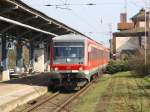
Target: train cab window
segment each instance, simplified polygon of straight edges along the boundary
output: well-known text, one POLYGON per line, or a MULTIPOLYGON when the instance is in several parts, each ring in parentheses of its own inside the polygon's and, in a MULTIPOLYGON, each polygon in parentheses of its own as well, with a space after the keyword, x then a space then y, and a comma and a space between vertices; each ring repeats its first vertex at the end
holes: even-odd
POLYGON ((57 63, 76 63, 80 64, 84 62, 84 43, 82 42, 73 42, 75 43, 68 42, 56 42, 54 46, 53 55, 54 59, 53 57, 54 61, 52 62, 57 63), (68 62, 69 61, 65 61, 69 58, 70 61, 68 62))

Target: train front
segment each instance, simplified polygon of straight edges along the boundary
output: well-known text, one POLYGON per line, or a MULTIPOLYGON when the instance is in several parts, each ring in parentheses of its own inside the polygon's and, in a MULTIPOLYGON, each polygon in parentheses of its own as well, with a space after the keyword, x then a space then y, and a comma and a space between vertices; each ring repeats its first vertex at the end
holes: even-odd
POLYGON ((51 78, 52 83, 58 86, 58 85, 64 87, 68 88, 73 88, 82 86, 87 83, 87 81, 85 77, 85 74, 83 73, 84 69, 84 47, 84 40, 71 40, 70 38, 66 40, 68 41, 63 40, 59 40, 59 39, 54 41, 53 52, 53 63, 51 69, 52 67, 52 74, 53 74, 51 78))

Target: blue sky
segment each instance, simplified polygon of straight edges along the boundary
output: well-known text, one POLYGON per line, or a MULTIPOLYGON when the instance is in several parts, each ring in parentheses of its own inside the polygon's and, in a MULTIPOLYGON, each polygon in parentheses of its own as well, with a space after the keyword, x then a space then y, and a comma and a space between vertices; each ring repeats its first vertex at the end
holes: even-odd
POLYGON ((110 35, 109 33, 110 29, 109 27, 111 23, 112 27, 112 32, 117 31, 117 24, 120 20, 120 13, 125 11, 125 6, 127 6, 128 18, 128 19, 134 15, 143 7, 144 7, 146 2, 148 2, 148 0, 127 0, 127 5, 125 5, 125 0, 78 0, 21 0, 36 9, 42 12, 55 19, 60 21, 73 28, 87 35, 93 39, 104 44, 105 46, 109 46, 108 41, 110 39, 110 35), (63 3, 71 4, 75 4, 70 6, 65 6, 56 8, 55 6, 49 7, 44 6, 44 5, 49 4, 57 5, 60 4, 65 4, 63 3), (79 4, 89 4, 87 3, 92 3, 97 4, 93 6, 81 5, 79 4))

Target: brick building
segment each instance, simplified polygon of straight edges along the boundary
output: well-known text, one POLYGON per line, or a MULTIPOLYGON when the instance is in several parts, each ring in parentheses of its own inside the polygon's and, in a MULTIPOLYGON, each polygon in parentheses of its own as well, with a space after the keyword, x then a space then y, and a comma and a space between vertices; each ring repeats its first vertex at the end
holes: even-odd
MULTIPOLYGON (((120 56, 120 55, 128 52, 132 53, 137 52, 143 49, 145 49, 145 34, 147 34, 147 38, 148 36, 148 32, 150 31, 149 12, 145 12, 144 8, 143 10, 142 8, 136 15, 131 18, 131 22, 127 22, 127 14, 125 13, 120 14, 120 23, 118 23, 118 30, 120 31, 113 33, 113 37, 111 41, 111 53, 113 57, 115 57, 120 56), (145 16, 146 14, 146 18, 147 22, 145 22, 145 16), (145 29, 146 26, 146 31, 145 29)), ((148 37, 147 39, 147 47, 149 48, 148 46, 150 45, 149 43, 149 39, 148 37)))

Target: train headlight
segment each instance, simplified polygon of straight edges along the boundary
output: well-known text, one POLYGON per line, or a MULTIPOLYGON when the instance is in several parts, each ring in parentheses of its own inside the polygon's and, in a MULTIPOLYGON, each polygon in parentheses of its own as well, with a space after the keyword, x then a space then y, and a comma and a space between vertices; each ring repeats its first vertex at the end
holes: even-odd
POLYGON ((79 70, 83 70, 83 67, 80 67, 79 70))
POLYGON ((59 69, 56 67, 53 69, 56 71, 59 69))

